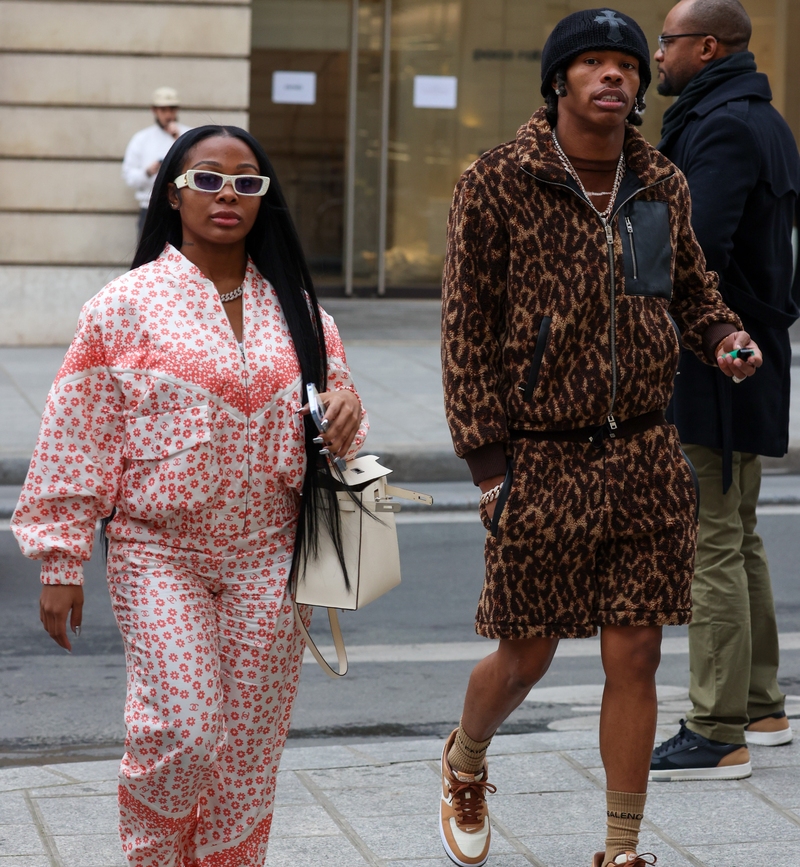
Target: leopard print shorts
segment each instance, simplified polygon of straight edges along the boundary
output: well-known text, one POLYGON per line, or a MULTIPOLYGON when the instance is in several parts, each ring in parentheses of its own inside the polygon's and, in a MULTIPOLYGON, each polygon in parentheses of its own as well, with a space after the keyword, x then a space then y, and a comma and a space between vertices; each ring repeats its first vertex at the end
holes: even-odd
POLYGON ((693 470, 682 453, 676 429, 666 423, 625 439, 606 440, 599 449, 590 444, 522 439, 512 442, 504 493, 490 522, 484 509, 481 514, 488 531, 485 547, 486 577, 476 617, 476 632, 489 638, 590 637, 603 625, 676 625, 688 623, 691 616, 691 585, 695 557, 697 493, 693 470))

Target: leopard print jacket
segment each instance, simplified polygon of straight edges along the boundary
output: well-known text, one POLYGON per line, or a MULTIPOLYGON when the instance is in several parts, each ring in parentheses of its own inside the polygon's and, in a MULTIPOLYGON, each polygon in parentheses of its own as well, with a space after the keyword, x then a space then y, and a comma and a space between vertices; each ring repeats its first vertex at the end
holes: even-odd
POLYGON ((444 273, 442 362, 446 413, 457 454, 463 457, 487 444, 507 444, 509 429, 565 430, 603 424, 610 414, 622 420, 668 407, 682 344, 707 363, 703 338, 709 327, 723 323, 722 334, 742 328, 738 317, 722 303, 716 274, 705 270, 705 260, 690 225, 690 194, 684 175, 628 124, 624 148, 627 168, 609 225, 605 226, 562 165, 552 143, 551 128, 541 108, 518 132, 516 139, 487 152, 468 168, 457 184, 449 217, 447 254, 444 273))

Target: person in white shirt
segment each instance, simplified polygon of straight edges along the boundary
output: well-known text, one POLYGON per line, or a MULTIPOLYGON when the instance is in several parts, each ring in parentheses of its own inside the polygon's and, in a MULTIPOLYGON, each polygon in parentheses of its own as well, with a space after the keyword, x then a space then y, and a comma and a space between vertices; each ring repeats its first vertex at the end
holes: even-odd
POLYGON ((135 134, 127 146, 122 166, 122 176, 126 184, 134 189, 140 208, 138 224, 138 233, 140 237, 154 183, 163 159, 176 139, 191 128, 177 121, 179 102, 177 91, 170 87, 159 87, 153 92, 152 107, 155 123, 135 134))

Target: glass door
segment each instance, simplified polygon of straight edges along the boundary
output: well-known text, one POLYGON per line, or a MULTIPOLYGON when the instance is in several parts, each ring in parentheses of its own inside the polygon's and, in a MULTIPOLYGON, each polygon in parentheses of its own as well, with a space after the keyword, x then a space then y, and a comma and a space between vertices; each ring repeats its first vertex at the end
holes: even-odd
POLYGON ((345 162, 347 123, 351 20, 349 0, 252 0, 251 108, 250 130, 263 145, 275 167, 304 248, 315 283, 322 291, 343 286, 344 258, 345 162))
POLYGON ((468 165, 486 150, 515 136, 517 130, 541 103, 539 80, 540 47, 546 34, 548 4, 535 4, 525 0, 393 0, 391 108, 386 268, 386 281, 388 288, 436 291, 440 287, 446 239, 447 217, 456 181, 468 165))

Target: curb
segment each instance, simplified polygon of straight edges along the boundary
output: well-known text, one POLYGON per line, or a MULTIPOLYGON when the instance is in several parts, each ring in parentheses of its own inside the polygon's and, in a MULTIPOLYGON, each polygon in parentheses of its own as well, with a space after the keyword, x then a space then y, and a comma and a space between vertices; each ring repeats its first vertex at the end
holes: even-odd
POLYGON ((800 445, 791 445, 786 455, 782 458, 768 457, 762 457, 762 468, 765 474, 776 475, 781 475, 800 474, 800 445))
MULTIPOLYGON (((435 482, 472 482, 471 475, 465 461, 457 456, 452 450, 392 449, 383 449, 379 447, 374 450, 383 465, 393 470, 392 478, 398 482, 409 480, 435 482)), ((365 452, 373 451, 366 447, 365 452)))
POLYGON ((30 458, 12 457, 4 457, 0 459, 0 485, 10 485, 21 486, 25 480, 30 462, 30 458))

